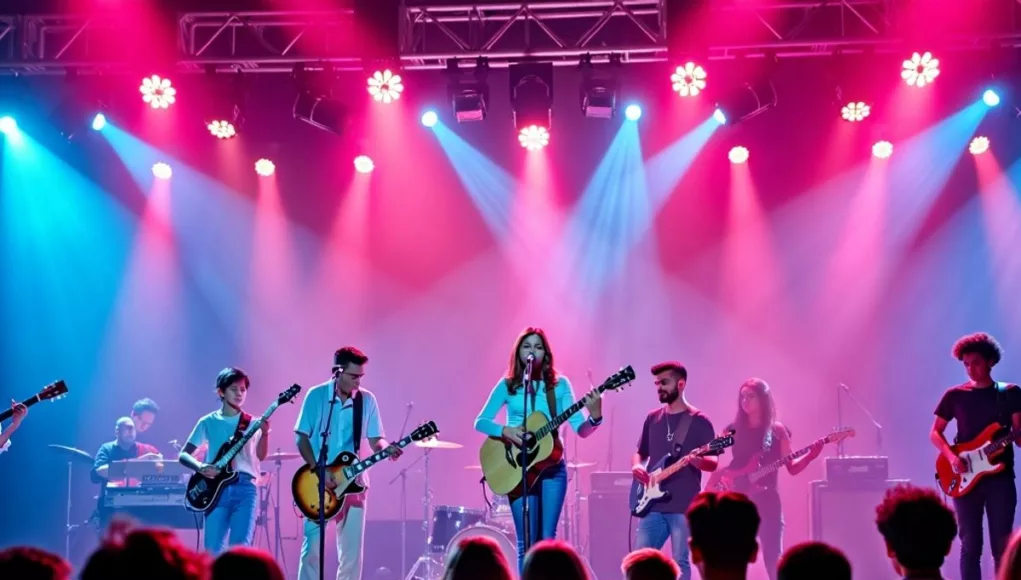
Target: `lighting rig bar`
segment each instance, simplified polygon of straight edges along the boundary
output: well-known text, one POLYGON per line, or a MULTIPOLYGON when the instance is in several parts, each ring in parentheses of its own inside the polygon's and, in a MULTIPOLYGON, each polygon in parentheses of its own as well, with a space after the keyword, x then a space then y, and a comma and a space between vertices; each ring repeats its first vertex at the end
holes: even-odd
MULTIPOLYGON (((557 65, 576 66, 581 55, 590 54, 594 62, 605 62, 614 54, 624 63, 667 61, 667 0, 576 0, 456 3, 424 2, 400 8, 400 53, 404 69, 444 69, 448 60, 487 57, 490 67, 504 67, 524 59, 550 61, 557 65)), ((712 41, 696 57, 703 60, 770 57, 795 58, 871 52, 901 53, 907 48, 897 32, 897 6, 906 0, 711 0, 708 27, 712 41)), ((205 70, 289 73, 298 63, 330 63, 339 70, 361 68, 356 47, 349 45, 355 23, 352 9, 323 11, 184 12, 177 15, 178 70, 199 72, 205 70)), ((122 55, 134 53, 126 31, 139 25, 112 14, 100 16, 23 14, 0 15, 0 74, 57 74, 74 67, 81 72, 112 71, 128 67, 122 55)), ((942 52, 1021 46, 1021 0, 972 0, 1005 16, 982 30, 942 36, 934 49, 942 52)))

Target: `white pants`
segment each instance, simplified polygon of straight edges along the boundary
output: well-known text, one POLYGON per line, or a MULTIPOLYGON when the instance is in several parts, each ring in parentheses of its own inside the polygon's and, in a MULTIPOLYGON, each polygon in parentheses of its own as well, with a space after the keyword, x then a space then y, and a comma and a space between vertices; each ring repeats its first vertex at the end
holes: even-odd
MULTIPOLYGON (((331 521, 337 522, 337 532, 336 536, 338 559, 337 580, 361 580, 362 566, 362 546, 365 511, 365 494, 346 496, 344 507, 331 521)), ((306 519, 304 523, 304 530, 298 574, 298 580, 319 580, 320 529, 317 521, 306 519)))

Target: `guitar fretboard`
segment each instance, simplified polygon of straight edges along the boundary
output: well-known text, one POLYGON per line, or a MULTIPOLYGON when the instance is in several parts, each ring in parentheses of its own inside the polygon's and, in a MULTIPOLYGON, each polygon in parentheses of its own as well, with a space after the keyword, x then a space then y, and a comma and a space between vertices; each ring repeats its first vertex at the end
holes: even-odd
POLYGON ((274 402, 261 417, 253 421, 244 435, 231 447, 224 453, 222 457, 213 464, 219 470, 224 470, 236 456, 259 430, 261 424, 269 418, 279 405, 279 402, 274 402))
MULTIPOLYGON (((41 401, 40 395, 38 394, 34 396, 21 402, 22 405, 29 407, 41 401)), ((12 417, 14 413, 12 409, 8 408, 0 413, 0 421, 4 421, 12 417)))
MULTIPOLYGON (((346 467, 343 471, 345 478, 352 479, 367 470, 374 465, 390 457, 392 448, 388 447, 358 462, 346 467)), ((413 439, 411 435, 409 435, 396 442, 395 445, 402 449, 411 443, 413 439)))
POLYGON ((765 466, 761 467, 749 475, 749 480, 753 483, 778 470, 787 464, 809 453, 811 446, 807 446, 777 460, 765 466))
MULTIPOLYGON (((545 425, 535 432, 536 441, 540 440, 557 429, 572 416, 584 407, 584 403, 583 398, 579 400, 552 419, 545 425)), ((611 386, 608 382, 597 387, 598 392, 603 393, 611 386)))
POLYGON ((1000 450, 1008 446, 1016 439, 1021 436, 1021 429, 1014 429, 1000 439, 997 439, 983 447, 983 451, 987 454, 1000 450))

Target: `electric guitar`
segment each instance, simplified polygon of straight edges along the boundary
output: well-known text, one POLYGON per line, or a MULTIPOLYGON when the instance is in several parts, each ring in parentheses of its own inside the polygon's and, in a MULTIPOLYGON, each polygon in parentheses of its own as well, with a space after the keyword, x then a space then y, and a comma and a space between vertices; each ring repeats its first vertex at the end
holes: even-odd
POLYGON ((629 500, 631 513, 638 517, 644 517, 656 502, 669 500, 670 492, 662 489, 660 484, 690 464, 692 459, 720 451, 734 444, 733 432, 731 431, 692 451, 672 464, 666 465, 672 456, 668 455, 659 461, 649 473, 650 478, 648 484, 642 484, 637 480, 633 480, 629 500))
MULTIPOLYGON (((59 380, 46 386, 37 394, 32 397, 21 402, 23 406, 30 407, 39 402, 47 400, 53 401, 61 398, 68 393, 68 389, 63 380, 59 380)), ((10 419, 14 413, 12 409, 8 408, 0 413, 0 422, 10 419)))
MULTIPOLYGON (((716 491, 734 491, 750 495, 764 489, 757 483, 762 479, 810 452, 815 442, 790 454, 765 465, 760 465, 762 452, 757 453, 743 466, 739 468, 732 466, 713 472, 705 488, 716 491)), ((851 428, 845 428, 832 432, 819 440, 824 444, 839 442, 854 436, 856 432, 851 428)))
MULTIPOLYGON (((324 514, 327 521, 331 519, 342 509, 346 496, 361 493, 367 488, 356 480, 359 475, 391 455, 391 447, 387 447, 360 461, 354 453, 343 451, 335 461, 325 468, 332 475, 338 485, 334 490, 326 489, 324 499, 324 514)), ((319 479, 314 469, 304 464, 294 475, 292 481, 292 495, 296 506, 307 519, 319 521, 319 479)), ((434 422, 430 421, 417 427, 411 434, 391 445, 402 449, 415 441, 421 441, 437 434, 438 430, 434 422)))
POLYGON ((297 383, 280 394, 264 413, 261 417, 252 421, 246 433, 236 440, 232 438, 221 446, 211 464, 220 471, 215 478, 207 478, 198 472, 191 476, 188 482, 185 494, 186 506, 189 510, 197 512, 209 512, 216 504, 224 487, 238 479, 238 473, 232 469, 232 461, 258 431, 261 424, 271 416, 279 406, 292 400, 300 392, 301 387, 297 383))
POLYGON ((967 468, 961 473, 956 472, 949 461, 941 453, 936 459, 936 473, 939 485, 945 494, 953 498, 958 498, 967 494, 983 477, 1002 471, 1005 467, 1002 462, 994 462, 1003 451, 1016 439, 1021 436, 1021 429, 1014 429, 999 438, 995 438, 997 433, 1004 429, 999 423, 994 423, 985 428, 979 435, 969 441, 950 446, 953 452, 963 459, 967 468))
MULTIPOLYGON (((560 438, 552 435, 559 427, 585 405, 580 399, 551 420, 541 411, 532 412, 525 420, 524 447, 520 448, 502 438, 490 437, 483 444, 480 450, 480 462, 488 487, 497 495, 505 495, 512 499, 522 496, 522 465, 528 465, 526 480, 529 487, 548 468, 556 464, 562 459, 564 451, 560 438)), ((601 393, 607 390, 619 390, 636 378, 632 366, 627 366, 605 380, 597 389, 601 393)))

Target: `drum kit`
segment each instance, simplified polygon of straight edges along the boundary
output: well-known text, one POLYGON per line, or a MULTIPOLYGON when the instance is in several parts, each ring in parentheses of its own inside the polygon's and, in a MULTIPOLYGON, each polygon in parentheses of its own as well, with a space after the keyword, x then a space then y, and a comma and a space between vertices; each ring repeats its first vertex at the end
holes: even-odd
MULTIPOLYGON (((462 449, 462 444, 432 439, 414 443, 424 449, 425 492, 423 501, 424 513, 423 527, 427 538, 423 553, 407 573, 404 580, 433 580, 442 577, 444 565, 454 548, 464 539, 484 537, 495 542, 512 568, 516 570, 517 556, 516 540, 511 509, 507 496, 494 496, 491 502, 487 499, 488 509, 475 509, 462 506, 439 505, 431 507, 432 491, 429 482, 429 452, 435 449, 462 449)), ((567 501, 562 514, 563 539, 577 545, 580 516, 581 498, 577 475, 578 470, 594 466, 592 462, 566 462, 570 478, 575 482, 573 501, 567 501)), ((463 469, 471 471, 481 471, 481 465, 468 465, 463 469)), ((406 469, 394 479, 404 478, 406 469)), ((406 569, 404 558, 402 553, 402 569, 406 569)))

